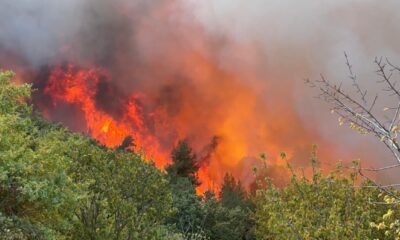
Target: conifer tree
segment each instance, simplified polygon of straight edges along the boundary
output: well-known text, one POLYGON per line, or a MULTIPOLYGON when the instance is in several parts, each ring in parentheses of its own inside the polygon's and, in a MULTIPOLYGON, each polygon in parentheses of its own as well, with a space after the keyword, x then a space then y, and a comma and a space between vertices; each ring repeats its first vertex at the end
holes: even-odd
POLYGON ((179 142, 176 148, 174 148, 171 154, 172 164, 167 166, 166 170, 171 179, 172 182, 176 182, 178 178, 188 178, 192 184, 196 187, 200 185, 197 175, 199 168, 197 161, 196 155, 188 144, 187 139, 179 142))

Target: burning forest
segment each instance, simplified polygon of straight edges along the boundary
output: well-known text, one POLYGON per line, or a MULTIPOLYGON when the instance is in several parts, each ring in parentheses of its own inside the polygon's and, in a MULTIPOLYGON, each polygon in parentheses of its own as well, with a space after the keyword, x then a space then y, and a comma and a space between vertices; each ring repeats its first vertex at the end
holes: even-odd
MULTIPOLYGON (((2 67, 15 70, 21 82, 33 83, 35 107, 50 121, 63 123, 71 130, 87 134, 108 147, 117 147, 128 137, 133 138, 135 150, 142 151, 147 158, 154 161, 160 169, 170 162, 170 152, 179 140, 186 139, 192 144, 198 156, 200 168, 201 191, 219 186, 225 174, 230 173, 248 184, 252 181, 251 166, 260 164, 259 154, 266 151, 271 157, 271 166, 279 168, 287 165, 277 157, 282 150, 290 155, 307 156, 311 143, 324 142, 318 134, 304 127, 301 120, 292 105, 283 103, 267 104, 265 95, 276 94, 277 89, 265 79, 261 79, 255 67, 247 65, 262 59, 255 47, 233 42, 224 36, 210 36, 196 20, 183 15, 177 1, 164 1, 157 3, 142 3, 138 7, 124 1, 109 2, 105 1, 97 2, 76 3, 84 23, 74 27, 72 22, 64 29, 44 29, 52 42, 48 49, 29 49, 32 54, 9 47, 7 43, 0 45, 2 67), (245 61, 242 68, 234 69, 223 66, 222 49, 240 57, 237 61, 245 61)), ((47 27, 39 25, 46 17, 32 14, 32 21, 37 21, 38 28, 47 27)))
POLYGON ((396 84, 400 79, 398 1, 361 1, 221 0, 28 0, 0 1, 0 239, 201 240, 312 239, 400 239, 400 194, 398 190, 400 151, 400 90, 396 84))

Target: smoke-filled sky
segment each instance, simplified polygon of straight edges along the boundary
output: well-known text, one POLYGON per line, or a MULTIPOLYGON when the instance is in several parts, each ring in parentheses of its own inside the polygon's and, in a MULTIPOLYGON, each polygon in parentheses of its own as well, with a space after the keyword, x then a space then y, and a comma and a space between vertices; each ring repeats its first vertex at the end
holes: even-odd
MULTIPOLYGON (((299 1, 287 0, 274 0, 270 1, 258 0, 253 1, 227 0, 216 1, 208 0, 204 1, 190 1, 190 6, 197 18, 206 28, 209 32, 226 36, 239 42, 260 46, 264 56, 262 68, 267 72, 265 76, 272 76, 277 85, 288 85, 293 87, 292 91, 287 92, 287 96, 292 99, 297 111, 303 120, 302 124, 318 130, 322 137, 332 142, 340 151, 336 158, 341 158, 351 151, 350 158, 368 159, 379 166, 394 162, 376 140, 361 137, 345 128, 338 128, 337 123, 337 118, 328 113, 326 105, 311 97, 313 92, 305 88, 301 79, 307 78, 316 79, 320 73, 326 75, 329 80, 343 83, 346 87, 351 88, 343 52, 346 51, 362 86, 369 90, 369 97, 374 97, 374 92, 381 91, 381 86, 376 81, 374 58, 382 56, 387 57, 397 64, 400 60, 400 27, 398 23, 400 16, 396 13, 400 6, 399 1, 349 0, 330 1, 326 0, 299 1)), ((384 96, 380 96, 381 102, 384 96)))
MULTIPOLYGON (((338 126, 336 117, 330 114, 329 107, 315 98, 316 92, 303 84, 305 78, 316 79, 322 74, 332 81, 343 82, 345 86, 351 86, 343 55, 346 50, 362 85, 372 92, 380 90, 375 81, 373 60, 375 56, 387 56, 395 63, 400 63, 399 1, 345 0, 314 0, 306 1, 284 0, 163 0, 110 1, 102 0, 0 0, 0 68, 12 68, 29 76, 23 81, 34 82, 39 87, 47 82, 49 67, 69 63, 85 68, 102 67, 111 75, 94 96, 95 107, 120 122, 125 119, 126 103, 133 93, 139 97, 144 127, 140 128, 141 135, 151 136, 151 140, 142 139, 144 143, 155 139, 160 152, 166 151, 180 138, 188 138, 199 152, 203 151, 212 139, 221 139, 207 168, 202 174, 217 182, 225 172, 232 172, 240 178, 245 178, 251 173, 242 169, 250 169, 258 152, 266 152, 276 156, 281 151, 288 151, 294 161, 305 165, 307 152, 312 143, 319 143, 322 155, 333 165, 335 160, 365 159, 380 166, 392 161, 383 148, 371 138, 360 136, 346 128, 338 126)), ((63 122, 73 130, 82 131, 88 128, 88 113, 83 111, 80 118, 65 104, 66 98, 55 99, 44 94, 38 97, 38 109, 48 113, 51 120, 63 122)), ((84 104, 83 99, 75 100, 74 105, 84 104)), ((137 131, 137 125, 130 130, 137 131)))

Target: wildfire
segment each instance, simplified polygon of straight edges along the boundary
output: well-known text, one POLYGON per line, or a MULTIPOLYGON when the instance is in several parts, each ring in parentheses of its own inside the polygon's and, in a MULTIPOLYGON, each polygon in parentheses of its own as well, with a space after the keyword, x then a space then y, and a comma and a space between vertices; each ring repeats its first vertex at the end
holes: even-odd
MULTIPOLYGON (((143 150, 146 158, 154 160, 157 166, 162 168, 170 162, 169 153, 176 142, 184 138, 188 138, 197 152, 201 167, 198 175, 202 185, 196 190, 201 193, 209 189, 218 189, 225 173, 229 172, 241 179, 246 181, 251 173, 252 164, 258 164, 256 156, 266 148, 270 153, 277 155, 284 147, 276 144, 271 138, 267 124, 264 120, 268 115, 264 108, 257 106, 260 102, 255 93, 240 81, 222 71, 204 58, 194 55, 189 63, 193 64, 188 70, 197 86, 189 88, 182 86, 172 90, 179 92, 179 99, 174 99, 181 102, 179 109, 172 116, 170 106, 162 102, 154 106, 154 96, 147 96, 155 93, 147 93, 131 92, 122 96, 108 88, 100 87, 113 85, 113 78, 109 72, 100 67, 80 68, 71 64, 51 68, 43 91, 44 95, 50 96, 52 108, 57 109, 60 104, 74 105, 76 113, 83 114, 87 132, 101 143, 109 147, 115 147, 120 145, 128 135, 134 139, 134 150, 143 150), (117 108, 122 109, 121 113, 109 112, 103 105, 107 102, 118 102, 117 108), (205 91, 195 94, 195 89, 205 91), (219 79, 219 83, 215 84, 213 79, 219 79), (219 99, 210 101, 210 97, 219 99), (102 99, 104 93, 107 99, 102 99), (210 138, 215 140, 210 144, 210 138)), ((279 161, 273 160, 274 164, 279 165, 279 161)), ((52 119, 51 112, 48 117, 52 119)), ((47 112, 52 109, 45 109, 47 112)))
MULTIPOLYGON (((139 150, 139 147, 145 147, 147 156, 156 157, 158 166, 163 166, 167 161, 166 156, 161 153, 157 140, 146 131, 141 110, 137 103, 138 97, 133 94, 129 96, 124 106, 125 110, 119 119, 99 109, 95 101, 97 90, 100 80, 104 81, 108 81, 110 77, 106 71, 99 68, 85 69, 78 69, 74 66, 70 64, 65 67, 55 67, 50 74, 46 87, 44 89, 44 93, 50 95, 53 101, 53 106, 56 107, 58 102, 66 102, 77 106, 84 114, 87 129, 93 138, 97 139, 100 143, 110 147, 115 147, 121 144, 126 137, 130 136, 134 138, 136 149, 134 150, 139 150)), ((112 98, 107 101, 113 101, 112 98)))
POLYGON ((0 49, 0 66, 21 70, 24 81, 32 83, 37 90, 34 104, 49 120, 61 122, 73 130, 87 132, 101 143, 110 147, 119 146, 129 135, 134 141, 134 149, 143 151, 146 158, 154 160, 157 167, 162 168, 170 162, 170 152, 179 140, 187 139, 197 154, 200 164, 199 178, 202 184, 197 191, 203 192, 209 188, 217 189, 226 173, 230 173, 247 185, 254 180, 251 170, 253 166, 261 163, 258 156, 262 152, 268 152, 268 167, 284 166, 286 160, 291 161, 294 154, 298 159, 308 159, 310 143, 321 142, 317 131, 304 127, 291 99, 281 97, 291 92, 292 85, 275 88, 269 83, 280 81, 259 71, 261 61, 257 47, 247 46, 222 38, 208 35, 194 19, 182 13, 181 5, 174 0, 158 2, 145 8, 147 12, 143 14, 134 11, 138 6, 124 6, 128 1, 100 1, 81 9, 87 21, 68 35, 61 29, 54 29, 51 39, 57 39, 55 54, 36 62, 32 56, 26 56, 18 49, 13 53, 16 60, 10 59, 11 54, 0 49), (281 151, 285 151, 288 157, 283 161, 278 156, 281 151))

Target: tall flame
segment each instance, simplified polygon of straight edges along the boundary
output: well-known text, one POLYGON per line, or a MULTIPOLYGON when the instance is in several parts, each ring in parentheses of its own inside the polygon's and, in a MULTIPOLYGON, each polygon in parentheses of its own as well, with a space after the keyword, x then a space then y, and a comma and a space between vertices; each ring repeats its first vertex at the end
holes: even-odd
MULTIPOLYGON (((96 90, 101 79, 105 80, 109 80, 109 73, 100 68, 84 69, 78 69, 74 66, 70 64, 65 67, 57 67, 53 69, 49 76, 47 85, 44 89, 44 93, 52 96, 54 106, 60 101, 76 105, 84 114, 87 129, 93 138, 97 139, 100 143, 110 147, 115 147, 121 144, 125 138, 129 136, 133 137, 137 151, 139 146, 146 146, 146 153, 157 159, 158 166, 163 166, 167 161, 166 156, 160 152, 159 145, 156 139, 150 134, 146 130, 140 106, 138 106, 137 101, 139 97, 134 94, 130 95, 125 104, 125 110, 120 118, 117 119, 113 116, 99 109, 96 105, 95 98, 96 90)), ((113 99, 108 100, 113 102, 113 99)))

